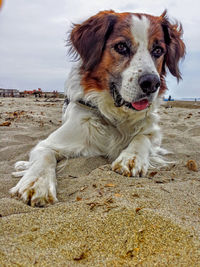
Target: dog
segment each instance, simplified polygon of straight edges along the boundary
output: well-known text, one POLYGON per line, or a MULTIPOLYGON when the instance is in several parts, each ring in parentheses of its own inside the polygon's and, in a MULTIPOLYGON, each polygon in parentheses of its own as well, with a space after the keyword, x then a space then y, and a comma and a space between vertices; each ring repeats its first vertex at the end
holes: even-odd
POLYGON ((102 11, 80 24, 75 24, 72 29, 69 40, 70 44, 70 51, 77 59, 65 85, 65 93, 66 97, 63 107, 62 126, 50 135, 47 139, 40 142, 31 150, 29 161, 20 161, 15 164, 16 172, 12 175, 23 178, 10 191, 11 195, 21 199, 26 203, 32 206, 42 206, 55 203, 57 199, 56 194, 56 169, 57 161, 63 158, 82 156, 92 157, 101 155, 107 157, 113 161, 111 166, 113 171, 128 177, 136 177, 145 176, 150 166, 162 165, 166 163, 163 157, 165 150, 161 148, 161 132, 158 124, 159 118, 157 112, 161 98, 167 88, 165 78, 167 70, 179 80, 181 76, 179 68, 179 60, 185 56, 185 47, 182 37, 183 31, 180 23, 171 23, 168 18, 166 10, 161 16, 153 16, 148 14, 128 13, 118 13, 111 11, 102 11))

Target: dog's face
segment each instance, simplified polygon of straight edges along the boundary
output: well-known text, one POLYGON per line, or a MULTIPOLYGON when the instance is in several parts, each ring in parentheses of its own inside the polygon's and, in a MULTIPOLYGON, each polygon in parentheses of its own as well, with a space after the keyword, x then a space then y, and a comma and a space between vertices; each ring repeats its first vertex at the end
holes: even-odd
POLYGON ((185 48, 183 41, 181 40, 182 28, 177 25, 171 25, 166 17, 166 11, 159 17, 142 14, 124 13, 116 13, 112 11, 101 12, 87 20, 83 24, 75 26, 71 34, 71 41, 73 46, 80 56, 82 60, 82 85, 85 91, 92 90, 109 90, 114 100, 115 105, 119 107, 124 105, 136 110, 143 110, 147 108, 157 96, 163 92, 166 88, 164 77, 166 73, 166 66, 177 79, 181 78, 178 66, 179 59, 184 56, 185 48))

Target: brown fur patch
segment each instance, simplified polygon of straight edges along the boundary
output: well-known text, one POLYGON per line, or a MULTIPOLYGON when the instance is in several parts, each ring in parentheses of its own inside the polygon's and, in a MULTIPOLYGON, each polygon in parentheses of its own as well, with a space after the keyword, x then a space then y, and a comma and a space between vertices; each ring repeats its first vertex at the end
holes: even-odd
POLYGON ((131 160, 129 160, 128 167, 130 171, 135 167, 135 157, 131 160))

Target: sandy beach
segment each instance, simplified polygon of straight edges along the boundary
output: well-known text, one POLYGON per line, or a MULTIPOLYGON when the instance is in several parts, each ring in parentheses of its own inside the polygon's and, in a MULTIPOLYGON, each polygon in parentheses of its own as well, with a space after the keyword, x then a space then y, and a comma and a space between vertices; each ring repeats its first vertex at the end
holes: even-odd
POLYGON ((163 104, 159 112, 161 117, 160 124, 163 135, 163 147, 172 152, 166 158, 173 163, 168 166, 157 169, 150 169, 146 177, 140 178, 132 178, 124 177, 111 171, 110 162, 103 157, 87 158, 76 158, 59 162, 57 169, 57 176, 58 182, 57 195, 59 202, 54 205, 43 208, 34 208, 10 197, 8 192, 17 182, 20 178, 14 178, 10 175, 14 170, 14 162, 21 160, 28 160, 29 151, 40 141, 61 125, 62 99, 53 99, 47 102, 42 97, 37 101, 33 98, 0 98, 0 245, 0 266, 165 266, 200 266, 200 137, 200 103, 190 102, 172 102, 163 104))

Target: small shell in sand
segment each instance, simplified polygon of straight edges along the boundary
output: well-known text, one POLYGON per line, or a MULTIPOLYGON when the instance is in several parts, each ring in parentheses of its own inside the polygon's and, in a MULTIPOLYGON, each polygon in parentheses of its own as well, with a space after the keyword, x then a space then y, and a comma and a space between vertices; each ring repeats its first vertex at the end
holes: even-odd
POLYGON ((196 161, 194 160, 188 160, 187 164, 186 165, 189 170, 196 171, 197 172, 198 171, 198 167, 196 161))

